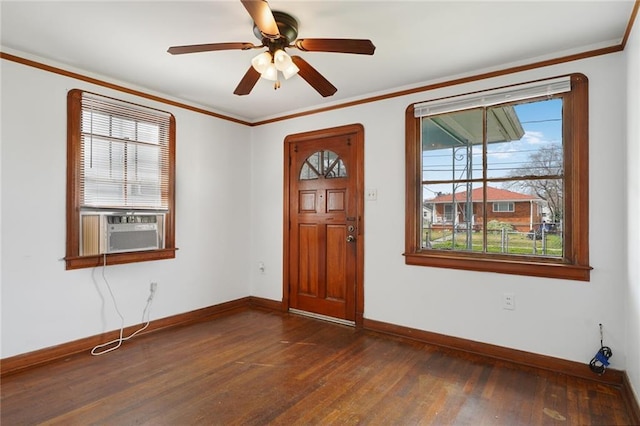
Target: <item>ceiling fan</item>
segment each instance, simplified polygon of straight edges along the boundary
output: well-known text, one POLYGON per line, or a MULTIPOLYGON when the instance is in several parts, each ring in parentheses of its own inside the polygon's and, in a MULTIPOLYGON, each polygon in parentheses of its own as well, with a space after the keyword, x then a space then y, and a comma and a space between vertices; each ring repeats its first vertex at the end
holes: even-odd
POLYGON ((236 42, 173 46, 168 49, 168 53, 175 55, 180 54, 226 50, 248 50, 266 47, 268 50, 253 58, 252 64, 233 92, 237 95, 248 95, 261 77, 274 81, 274 89, 280 88, 278 77, 279 72, 287 79, 294 75, 298 74, 318 92, 324 97, 332 96, 338 89, 300 56, 290 56, 285 52, 285 48, 295 48, 307 52, 328 52, 373 55, 375 47, 370 40, 362 39, 337 39, 317 38, 297 39, 298 31, 298 23, 295 18, 285 13, 271 10, 266 0, 240 0, 254 21, 253 33, 261 42, 261 46, 246 42, 236 42))

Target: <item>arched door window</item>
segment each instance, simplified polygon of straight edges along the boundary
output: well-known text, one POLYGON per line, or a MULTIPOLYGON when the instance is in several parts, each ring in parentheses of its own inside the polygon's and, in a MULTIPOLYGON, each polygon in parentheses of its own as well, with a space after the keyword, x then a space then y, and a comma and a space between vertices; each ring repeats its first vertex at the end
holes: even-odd
POLYGON ((347 171, 343 161, 335 152, 328 150, 313 152, 304 162, 301 169, 299 177, 300 180, 308 180, 324 178, 326 179, 347 177, 347 171))

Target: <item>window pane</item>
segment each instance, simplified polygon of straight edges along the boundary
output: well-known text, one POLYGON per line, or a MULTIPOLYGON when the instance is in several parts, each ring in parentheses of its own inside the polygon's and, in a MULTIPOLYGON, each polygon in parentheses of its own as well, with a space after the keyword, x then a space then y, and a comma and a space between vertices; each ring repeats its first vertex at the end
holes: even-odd
POLYGON ((493 205, 493 212, 514 212, 514 203, 510 202, 494 202, 493 205))
POLYGON ((137 140, 143 142, 155 144, 159 144, 160 136, 160 127, 156 124, 147 123, 143 122, 138 122, 137 135, 137 140))
POLYGON ((444 114, 438 116, 426 117, 422 119, 422 159, 423 181, 437 181, 482 178, 482 161, 483 113, 481 108, 463 111, 444 114))
POLYGON ((562 139, 562 99, 547 99, 517 104, 504 104, 486 108, 485 118, 481 108, 421 118, 423 203, 421 240, 423 248, 508 254, 553 256, 562 255, 562 237, 554 238, 553 243, 559 252, 549 250, 551 244, 545 239, 545 246, 538 247, 540 240, 535 231, 544 221, 555 224, 561 220, 563 208, 562 189, 563 150, 562 139), (487 174, 483 173, 482 160, 486 148, 487 174))
POLYGON ((484 189, 480 183, 455 182, 427 185, 423 185, 423 194, 421 239, 422 249, 429 249, 485 252, 484 236, 485 210, 489 206, 486 212, 486 252, 491 253, 563 257, 563 242, 561 214, 554 206, 563 205, 563 199, 537 196, 536 188, 544 183, 548 187, 561 187, 562 180, 531 180, 509 181, 488 185, 484 189))
POLYGON ((129 118, 119 115, 97 111, 89 107, 82 110, 82 148, 84 180, 82 205, 92 207, 125 208, 135 207, 144 208, 165 208, 166 204, 162 197, 164 154, 163 145, 167 139, 166 130, 160 124, 149 121, 140 121, 137 117, 129 118))
POLYGON ((125 119, 115 116, 111 116, 111 136, 122 139, 136 140, 136 122, 132 120, 125 119))
POLYGON ((428 185, 423 185, 422 233, 421 238, 423 248, 483 251, 483 244, 481 228, 483 214, 482 189, 480 184, 452 182, 446 184, 428 185))
POLYGON ((123 204, 124 193, 122 182, 124 175, 124 145, 97 137, 83 137, 83 150, 84 156, 83 161, 84 183, 83 191, 84 197, 82 205, 95 207, 102 206, 117 206, 123 204))
POLYGON ((127 144, 127 205, 142 207, 152 207, 161 205, 161 184, 159 172, 160 168, 159 147, 139 144, 127 144))
POLYGON ((84 196, 83 206, 102 207, 162 207, 161 190, 161 154, 159 146, 115 141, 94 137, 83 137, 83 144, 84 162, 83 160, 84 182, 83 192, 84 196))
MULTIPOLYGON (((540 196, 538 192, 533 187, 545 180, 522 180, 501 182, 501 187, 488 187, 487 196, 494 206, 501 206, 497 209, 492 209, 487 212, 487 251, 491 253, 561 257, 563 253, 563 237, 560 231, 560 225, 551 224, 546 218, 551 215, 548 200, 540 196), (544 240, 540 232, 541 224, 544 224, 544 240), (551 232, 552 228, 556 232, 553 236, 551 232), (512 210, 506 210, 507 205, 512 210), (500 199, 505 201, 494 201, 500 199)), ((559 180, 553 184, 562 184, 559 180)), ((551 200, 556 203, 562 200, 551 200)))
POLYGON ((90 133, 95 135, 108 136, 110 135, 110 120, 109 115, 97 112, 90 110, 82 110, 82 133, 90 133))
POLYGON ((543 222, 561 225, 564 219, 564 188, 562 179, 532 179, 526 180, 521 180, 504 182, 503 186, 513 191, 523 194, 528 194, 535 204, 532 208, 532 225, 538 225, 543 222))
POLYGON ((562 124, 562 101, 559 97, 554 99, 522 103, 512 106, 498 106, 489 108, 487 114, 487 178, 491 179, 505 177, 528 176, 562 176, 563 163, 562 124))

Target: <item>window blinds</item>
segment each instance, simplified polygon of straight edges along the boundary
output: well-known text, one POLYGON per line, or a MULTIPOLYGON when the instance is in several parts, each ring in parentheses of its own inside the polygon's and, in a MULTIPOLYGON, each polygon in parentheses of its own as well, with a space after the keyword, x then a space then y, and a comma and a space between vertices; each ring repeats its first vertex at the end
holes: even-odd
POLYGON ((169 206, 169 134, 170 114, 160 111, 85 92, 82 96, 81 117, 81 161, 80 180, 81 208, 110 208, 166 210, 169 206))
POLYGON ((542 96, 550 96, 555 94, 567 92, 571 90, 570 76, 566 76, 557 78, 501 88, 452 97, 434 100, 421 103, 414 105, 414 115, 416 118, 429 116, 456 111, 488 106, 534 98, 542 96))

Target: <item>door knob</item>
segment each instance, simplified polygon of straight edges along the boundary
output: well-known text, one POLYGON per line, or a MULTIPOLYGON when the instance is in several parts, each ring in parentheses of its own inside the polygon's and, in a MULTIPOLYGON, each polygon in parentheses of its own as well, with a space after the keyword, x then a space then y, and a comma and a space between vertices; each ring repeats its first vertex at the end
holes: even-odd
POLYGON ((346 239, 347 242, 351 242, 355 241, 355 237, 352 235, 348 235, 346 239))

